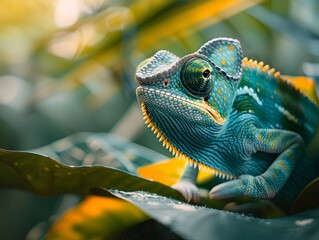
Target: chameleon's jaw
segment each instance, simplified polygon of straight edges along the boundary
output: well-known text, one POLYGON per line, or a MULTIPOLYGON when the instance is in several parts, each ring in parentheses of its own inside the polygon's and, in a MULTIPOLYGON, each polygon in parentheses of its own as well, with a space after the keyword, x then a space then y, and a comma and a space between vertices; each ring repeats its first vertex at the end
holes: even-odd
POLYGON ((162 144, 167 149, 177 158, 180 158, 186 161, 187 161, 190 166, 198 167, 200 169, 198 170, 203 170, 223 179, 229 180, 237 178, 236 176, 226 173, 225 173, 214 168, 208 166, 193 159, 183 153, 172 144, 167 138, 153 122, 150 117, 146 106, 145 103, 141 102, 141 106, 142 112, 144 116, 143 119, 145 120, 145 124, 147 124, 147 127, 151 129, 162 144))
POLYGON ((198 109, 209 116, 213 122, 219 125, 223 125, 225 123, 226 119, 221 116, 218 111, 215 110, 209 106, 208 106, 207 102, 198 100, 199 101, 193 101, 189 100, 186 98, 178 96, 175 96, 166 91, 162 91, 158 89, 153 89, 148 87, 140 86, 136 89, 137 94, 137 98, 143 102, 143 97, 138 96, 146 93, 147 94, 153 94, 154 96, 158 95, 158 98, 164 98, 168 100, 166 101, 173 101, 171 100, 178 102, 183 104, 181 105, 186 105, 194 107, 196 109, 198 109))

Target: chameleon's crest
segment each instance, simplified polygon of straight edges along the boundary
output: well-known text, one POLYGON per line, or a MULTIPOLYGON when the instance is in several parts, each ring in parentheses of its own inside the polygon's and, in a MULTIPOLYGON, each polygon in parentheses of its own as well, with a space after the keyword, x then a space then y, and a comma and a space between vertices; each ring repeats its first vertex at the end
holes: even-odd
POLYGON ((141 84, 143 82, 150 82, 158 80, 156 79, 160 79, 163 77, 169 77, 171 74, 173 70, 175 70, 176 66, 179 62, 180 58, 166 50, 161 50, 156 53, 153 57, 148 59, 144 61, 137 67, 136 78, 137 82, 141 84))
POLYGON ((210 41, 203 45, 197 52, 205 56, 209 59, 226 74, 226 77, 233 80, 238 80, 241 78, 242 70, 241 66, 242 64, 242 60, 243 56, 241 47, 239 41, 234 39, 224 38, 218 38, 210 41))
POLYGON ((136 80, 139 84, 144 83, 151 83, 156 81, 159 79, 169 78, 184 64, 188 61, 194 58, 203 58, 210 62, 213 68, 222 75, 229 80, 233 80, 237 81, 241 78, 242 68, 241 69, 242 61, 242 50, 239 42, 235 39, 223 38, 218 38, 205 43, 197 52, 187 55, 182 58, 180 58, 166 50, 159 51, 151 58, 146 60, 139 65, 135 76, 136 80))

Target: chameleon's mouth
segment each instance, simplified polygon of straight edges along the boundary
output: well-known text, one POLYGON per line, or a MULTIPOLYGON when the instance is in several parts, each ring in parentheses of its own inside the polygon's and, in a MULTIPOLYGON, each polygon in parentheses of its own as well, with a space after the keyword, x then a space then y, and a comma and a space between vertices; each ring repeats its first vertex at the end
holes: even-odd
POLYGON ((173 145, 152 121, 149 115, 146 105, 142 101, 141 106, 142 112, 144 116, 145 123, 146 123, 148 128, 152 128, 151 129, 162 144, 167 149, 177 158, 180 158, 186 161, 187 161, 190 166, 198 167, 200 169, 198 170, 203 170, 212 174, 220 178, 228 180, 234 179, 237 177, 236 176, 226 173, 225 173, 214 168, 210 167, 191 158, 183 153, 173 145))

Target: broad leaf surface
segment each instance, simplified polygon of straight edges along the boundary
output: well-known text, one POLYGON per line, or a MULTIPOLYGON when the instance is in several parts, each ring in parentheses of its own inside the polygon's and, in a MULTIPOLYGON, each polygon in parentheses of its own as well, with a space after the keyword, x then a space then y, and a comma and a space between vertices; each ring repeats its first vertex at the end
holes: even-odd
POLYGON ((32 150, 32 152, 39 153, 53 158, 66 165, 79 166, 90 165, 99 165, 111 167, 129 172, 135 173, 138 167, 150 164, 166 158, 166 157, 154 151, 121 138, 113 134, 99 133, 78 133, 69 136, 40 148, 32 150))
POLYGON ((159 222, 169 227, 184 239, 194 240, 199 239, 203 240, 216 239, 220 239, 229 240, 236 239, 240 236, 241 239, 278 239, 282 240, 287 239, 319 239, 319 209, 315 209, 296 215, 283 218, 271 219, 260 219, 246 216, 239 214, 187 204, 179 201, 149 193, 140 191, 136 192, 127 192, 110 190, 110 192, 116 196, 132 203, 145 212, 145 213, 159 222))
POLYGON ((90 189, 97 187, 103 187, 128 191, 145 190, 150 191, 182 200, 180 193, 160 183, 150 181, 128 173, 113 168, 101 166, 84 166, 74 167, 65 165, 51 158, 42 155, 26 152, 11 151, 5 150, 0 150, 0 187, 7 188, 14 188, 21 189, 38 194, 46 194, 50 195, 68 193, 86 195, 90 193, 90 189))

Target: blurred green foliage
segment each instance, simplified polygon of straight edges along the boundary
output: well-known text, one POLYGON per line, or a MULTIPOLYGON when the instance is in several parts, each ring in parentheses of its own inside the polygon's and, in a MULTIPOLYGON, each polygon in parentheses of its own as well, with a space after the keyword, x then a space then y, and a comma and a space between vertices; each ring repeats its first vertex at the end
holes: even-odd
MULTIPOLYGON (((139 62, 161 49, 166 49, 180 56, 195 51, 198 47, 211 38, 225 36, 239 39, 243 46, 245 56, 268 63, 285 74, 319 77, 319 2, 314 0, 226 0, 197 1, 183 0, 61 0, 42 1, 38 0, 17 1, 2 0, 0 14, 0 147, 10 149, 27 149, 39 147, 71 134, 86 131, 114 133, 156 150, 167 155, 150 131, 144 127, 140 111, 135 99, 135 90, 134 71, 139 62)), ((0 235, 16 239, 23 238, 33 224, 48 218, 57 198, 44 199, 15 191, 1 191, 0 223, 5 232, 0 235), (15 226, 10 226, 10 222, 22 220, 15 226), (12 208, 17 212, 17 216, 12 215, 12 208)))

